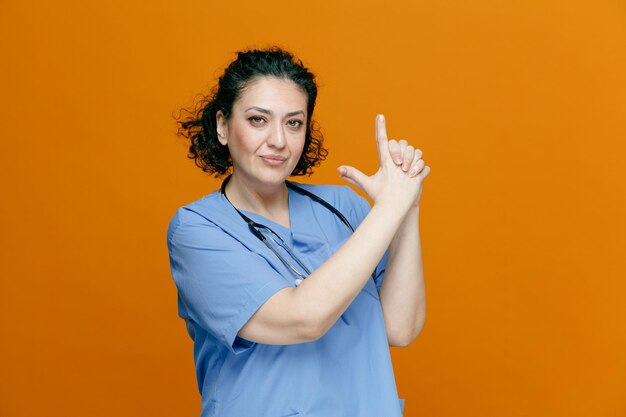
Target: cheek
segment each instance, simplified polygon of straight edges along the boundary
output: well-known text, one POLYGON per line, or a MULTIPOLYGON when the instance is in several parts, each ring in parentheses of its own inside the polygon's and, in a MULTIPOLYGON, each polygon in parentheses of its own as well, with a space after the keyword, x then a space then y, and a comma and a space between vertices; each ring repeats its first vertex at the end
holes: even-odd
POLYGON ((299 159, 301 158, 302 154, 304 151, 303 142, 299 141, 296 142, 298 143, 292 143, 290 147, 291 158, 293 159, 293 163, 296 164, 299 159))
POLYGON ((304 146, 304 140, 303 140, 298 143, 297 148, 298 149, 294 148, 292 149, 293 155, 293 165, 295 169, 295 167, 301 159, 306 149, 304 146))
POLYGON ((259 141, 254 135, 246 134, 244 135, 240 134, 236 134, 230 137, 228 144, 231 155, 246 155, 255 152, 259 141))
POLYGON ((297 137, 295 141, 295 148, 300 151, 303 151, 305 146, 306 139, 305 134, 302 134, 297 137))

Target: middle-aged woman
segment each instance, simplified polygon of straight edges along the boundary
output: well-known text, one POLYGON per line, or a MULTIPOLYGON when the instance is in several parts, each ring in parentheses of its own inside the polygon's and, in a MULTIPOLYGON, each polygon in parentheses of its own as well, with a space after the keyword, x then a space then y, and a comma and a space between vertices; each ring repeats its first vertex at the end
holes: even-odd
POLYGON ((168 225, 167 238, 172 274, 178 291, 179 315, 184 319, 193 342, 197 381, 202 398, 202 416, 241 417, 276 417, 297 416, 401 417, 405 402, 398 397, 388 346, 408 346, 420 332, 425 321, 425 299, 418 220, 422 184, 431 169, 421 160, 422 153, 403 140, 388 140, 384 116, 376 117, 375 134, 380 169, 369 177, 350 165, 337 168, 342 178, 365 192, 374 203, 372 207, 348 186, 302 184, 286 180, 291 176, 308 174, 326 155, 321 135, 312 120, 317 92, 314 75, 288 51, 277 47, 241 52, 226 69, 212 95, 180 122, 181 134, 190 140, 190 156, 206 172, 219 176, 230 173, 219 189, 178 209, 168 225))

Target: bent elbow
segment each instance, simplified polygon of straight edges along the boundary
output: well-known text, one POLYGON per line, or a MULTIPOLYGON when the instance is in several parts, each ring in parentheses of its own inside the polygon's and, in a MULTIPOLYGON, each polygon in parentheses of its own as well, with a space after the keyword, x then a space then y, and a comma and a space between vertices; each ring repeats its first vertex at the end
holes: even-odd
POLYGON ((312 321, 304 321, 301 326, 301 335, 307 342, 311 342, 316 340, 322 337, 326 332, 319 324, 314 322, 312 321))
POLYGON ((305 296, 299 290, 295 292, 297 311, 295 313, 299 318, 299 327, 301 336, 308 341, 314 341, 325 335, 332 325, 328 325, 328 320, 321 307, 318 303, 311 302, 310 297, 300 298, 305 296))
POLYGON ((389 344, 389 346, 394 347, 398 347, 405 348, 409 346, 412 342, 415 339, 405 338, 388 338, 389 344))
POLYGON ((300 334, 302 338, 308 342, 317 340, 324 335, 326 331, 321 324, 321 321, 316 318, 315 315, 310 312, 300 308, 299 314, 300 318, 299 323, 300 334))
POLYGON ((400 335, 394 336, 388 336, 389 345, 393 347, 400 347, 405 348, 409 346, 419 335, 422 331, 424 325, 424 321, 421 321, 418 327, 414 329, 411 333, 405 333, 400 335))

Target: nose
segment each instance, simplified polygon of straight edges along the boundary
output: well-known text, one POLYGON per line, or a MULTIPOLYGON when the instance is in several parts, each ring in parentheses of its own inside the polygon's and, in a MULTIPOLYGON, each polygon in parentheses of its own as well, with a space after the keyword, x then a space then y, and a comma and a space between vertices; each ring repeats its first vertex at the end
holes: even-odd
POLYGON ((284 148, 286 144, 285 132, 284 132, 282 124, 279 121, 271 131, 267 141, 268 146, 280 149, 284 148))

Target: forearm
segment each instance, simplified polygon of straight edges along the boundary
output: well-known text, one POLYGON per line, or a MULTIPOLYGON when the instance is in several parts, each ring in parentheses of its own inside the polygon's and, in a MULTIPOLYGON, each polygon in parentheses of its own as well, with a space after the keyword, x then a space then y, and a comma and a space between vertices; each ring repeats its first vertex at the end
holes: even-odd
POLYGON ((419 334, 424 324, 426 311, 425 298, 424 278, 419 230, 419 205, 409 211, 392 240, 389 249, 385 273, 380 290, 380 297, 389 341, 392 346, 406 346, 419 334))
POLYGON ((363 288, 374 269, 386 251, 404 217, 402 211, 392 206, 381 206, 375 205, 349 239, 325 262, 300 284, 294 292, 301 313, 306 317, 313 334, 322 335, 329 329, 349 306, 363 288))

